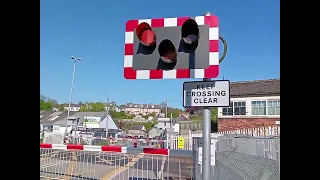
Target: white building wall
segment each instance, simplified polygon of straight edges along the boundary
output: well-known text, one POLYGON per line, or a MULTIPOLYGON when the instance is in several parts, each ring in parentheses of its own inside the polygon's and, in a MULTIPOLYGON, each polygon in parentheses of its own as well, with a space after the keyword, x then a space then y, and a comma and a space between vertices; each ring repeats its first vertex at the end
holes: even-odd
POLYGON ((218 109, 218 118, 231 118, 248 117, 268 117, 266 118, 270 117, 273 118, 280 117, 280 115, 252 115, 252 108, 251 103, 252 101, 263 100, 267 100, 265 101, 272 100, 280 100, 280 96, 266 96, 264 97, 251 97, 235 98, 231 98, 231 102, 241 101, 245 101, 246 103, 246 110, 247 114, 245 115, 240 115, 226 116, 222 116, 222 109, 224 108, 220 107, 218 109))

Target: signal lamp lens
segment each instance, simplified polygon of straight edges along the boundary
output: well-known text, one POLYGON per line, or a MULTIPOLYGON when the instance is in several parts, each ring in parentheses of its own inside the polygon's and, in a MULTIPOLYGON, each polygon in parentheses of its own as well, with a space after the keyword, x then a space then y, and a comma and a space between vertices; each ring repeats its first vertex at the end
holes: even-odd
POLYGON ((177 52, 175 47, 173 43, 168 39, 163 39, 165 40, 161 41, 158 47, 158 51, 160 56, 163 61, 163 62, 167 63, 171 63, 175 61, 176 61, 177 56, 177 52))
POLYGON ((198 25, 196 21, 192 19, 187 19, 183 24, 181 28, 181 34, 182 38, 186 44, 190 45, 195 44, 198 42, 199 38, 199 30, 198 25))
POLYGON ((141 43, 146 46, 150 46, 154 45, 156 41, 156 37, 154 32, 153 31, 151 27, 148 23, 144 22, 138 25, 136 29, 136 34, 141 43))

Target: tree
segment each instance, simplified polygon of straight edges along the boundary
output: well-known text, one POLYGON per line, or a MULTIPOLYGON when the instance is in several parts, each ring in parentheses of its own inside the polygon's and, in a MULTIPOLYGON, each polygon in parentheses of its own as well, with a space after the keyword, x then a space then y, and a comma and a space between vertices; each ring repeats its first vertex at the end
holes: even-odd
POLYGON ((120 112, 113 111, 115 110, 110 110, 109 112, 111 116, 115 119, 134 119, 132 118, 135 116, 126 114, 122 111, 120 112))
POLYGON ((58 102, 56 100, 48 98, 45 96, 40 94, 40 110, 52 110, 54 106, 58 106, 58 102))
POLYGON ((115 119, 122 119, 124 116, 124 112, 120 111, 122 112, 118 112, 111 110, 109 112, 111 116, 115 119))
POLYGON ((88 103, 82 106, 79 111, 82 112, 100 112, 105 111, 105 107, 103 103, 99 102, 95 102, 97 103, 88 103))
POLYGON ((157 115, 155 114, 157 113, 153 112, 148 114, 144 116, 143 117, 143 118, 148 119, 150 117, 155 117, 157 115))
POLYGON ((179 117, 179 116, 182 111, 179 109, 168 108, 168 117, 171 117, 171 113, 172 114, 172 118, 176 118, 179 117))
POLYGON ((216 108, 212 108, 211 111, 211 121, 215 123, 217 123, 218 113, 218 109, 215 107, 216 108))
POLYGON ((44 110, 48 111, 53 109, 53 104, 50 102, 48 102, 42 99, 40 99, 40 110, 44 110))
POLYGON ((64 105, 62 104, 60 104, 58 110, 59 111, 64 111, 65 109, 64 110, 64 105))
POLYGON ((148 133, 154 126, 154 125, 158 124, 155 122, 145 122, 147 123, 142 123, 142 124, 145 128, 148 133))
POLYGON ((211 117, 211 123, 212 121, 211 126, 211 131, 212 133, 216 133, 218 130, 218 108, 216 107, 211 109, 211 115, 210 113, 211 117))

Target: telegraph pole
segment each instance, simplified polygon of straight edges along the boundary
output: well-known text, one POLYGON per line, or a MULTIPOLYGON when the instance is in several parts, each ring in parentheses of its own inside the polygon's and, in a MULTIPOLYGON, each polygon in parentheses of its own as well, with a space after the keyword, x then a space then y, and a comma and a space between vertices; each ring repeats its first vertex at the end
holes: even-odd
POLYGON ((106 128, 106 138, 108 138, 108 128, 109 114, 110 116, 109 111, 110 113, 109 108, 110 108, 109 103, 109 98, 107 98, 107 115, 106 128))
POLYGON ((173 147, 173 136, 174 132, 173 127, 173 121, 172 114, 171 112, 170 119, 170 149, 174 148, 173 147))
POLYGON ((166 97, 165 105, 166 103, 165 116, 167 119, 168 109, 168 99, 166 97))

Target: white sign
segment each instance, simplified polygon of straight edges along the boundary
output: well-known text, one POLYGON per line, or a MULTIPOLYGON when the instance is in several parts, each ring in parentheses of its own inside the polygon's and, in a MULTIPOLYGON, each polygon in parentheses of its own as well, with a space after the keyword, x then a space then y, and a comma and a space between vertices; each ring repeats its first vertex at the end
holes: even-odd
POLYGON ((186 107, 226 107, 230 105, 230 82, 227 80, 219 80, 217 81, 202 81, 188 82, 184 82, 183 87, 183 106, 186 107))
MULTIPOLYGON (((211 139, 211 165, 214 166, 215 166, 215 157, 216 145, 216 141, 218 140, 214 139, 211 139)), ((198 150, 198 164, 202 164, 202 147, 199 147, 198 150)))

